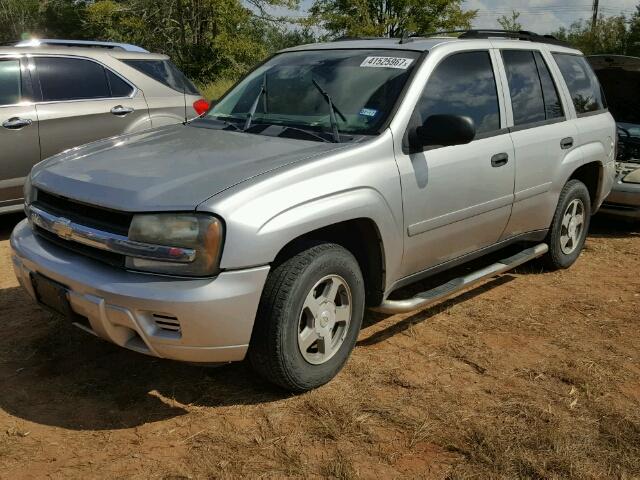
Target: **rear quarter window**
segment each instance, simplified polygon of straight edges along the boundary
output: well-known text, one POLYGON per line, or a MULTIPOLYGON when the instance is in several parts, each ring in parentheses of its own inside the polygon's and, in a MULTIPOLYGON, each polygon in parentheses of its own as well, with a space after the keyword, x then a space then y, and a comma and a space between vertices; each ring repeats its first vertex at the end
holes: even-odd
POLYGON ((140 72, 153 79, 176 91, 192 95, 200 95, 200 93, 193 83, 171 62, 167 60, 123 60, 124 63, 134 68, 140 72))
POLYGON ((555 53, 553 56, 560 70, 569 90, 578 115, 582 115, 605 110, 606 108, 606 101, 599 82, 591 67, 588 63, 585 57, 579 55, 555 53))

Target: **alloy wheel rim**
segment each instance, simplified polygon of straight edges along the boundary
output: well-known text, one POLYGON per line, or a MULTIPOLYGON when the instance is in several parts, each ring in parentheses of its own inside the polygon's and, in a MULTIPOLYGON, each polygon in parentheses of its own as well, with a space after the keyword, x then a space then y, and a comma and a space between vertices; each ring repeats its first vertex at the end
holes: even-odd
POLYGON ((298 322, 298 344, 300 352, 306 361, 317 366, 327 362, 338 352, 346 337, 351 323, 352 309, 352 297, 350 289, 346 281, 338 275, 327 275, 318 281, 306 296, 298 322))
POLYGON ((585 220, 585 209, 582 200, 578 199, 574 199, 569 204, 563 216, 562 220, 560 238, 560 245, 562 252, 566 255, 572 254, 578 247, 583 236, 585 220))

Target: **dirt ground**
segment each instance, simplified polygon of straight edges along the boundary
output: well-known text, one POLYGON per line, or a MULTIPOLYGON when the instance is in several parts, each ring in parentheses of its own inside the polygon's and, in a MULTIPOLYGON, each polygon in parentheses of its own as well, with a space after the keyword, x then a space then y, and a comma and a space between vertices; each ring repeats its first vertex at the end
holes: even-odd
POLYGON ((640 479, 640 228, 611 221, 596 221, 582 257, 570 271, 543 273, 537 264, 528 265, 434 307, 407 315, 390 316, 368 313, 357 346, 345 370, 327 386, 299 396, 290 396, 257 379, 244 363, 211 369, 153 359, 118 348, 87 334, 39 309, 18 286, 10 265, 8 236, 19 215, 0 219, 0 478, 285 478, 511 478, 640 479))

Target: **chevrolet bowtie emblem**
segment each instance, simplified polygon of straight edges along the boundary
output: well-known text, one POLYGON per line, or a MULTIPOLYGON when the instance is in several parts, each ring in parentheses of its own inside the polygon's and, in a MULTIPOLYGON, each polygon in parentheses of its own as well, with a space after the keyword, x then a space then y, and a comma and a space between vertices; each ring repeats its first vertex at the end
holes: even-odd
POLYGON ((71 239, 73 234, 73 230, 71 226, 71 220, 64 218, 59 218, 53 223, 52 228, 54 232, 61 238, 67 240, 71 239))

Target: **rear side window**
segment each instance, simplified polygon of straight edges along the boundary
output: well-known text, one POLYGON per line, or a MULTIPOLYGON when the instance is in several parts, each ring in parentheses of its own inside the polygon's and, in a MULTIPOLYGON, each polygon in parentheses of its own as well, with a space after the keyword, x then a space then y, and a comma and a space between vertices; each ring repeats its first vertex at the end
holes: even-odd
POLYGON ((132 95, 134 88, 110 70, 93 61, 77 58, 55 57, 35 57, 37 74, 40 82, 43 101, 63 101, 118 97, 127 97, 132 95))
POLYGON ((546 63, 539 51, 535 51, 534 55, 542 87, 545 106, 546 120, 564 117, 564 112, 555 83, 546 63))
POLYGON ((134 68, 144 74, 176 91, 192 95, 200 95, 200 93, 193 83, 172 63, 166 60, 123 60, 124 63, 134 68))
POLYGON ((456 53, 448 57, 439 64, 430 77, 419 101, 417 107, 417 113, 421 116, 419 120, 422 124, 430 115, 443 114, 470 116, 474 121, 477 133, 481 134, 493 132, 500 130, 500 122, 499 105, 496 82, 491 60, 489 53, 485 51, 456 53))
POLYGON ((600 111, 606 109, 606 102, 597 78, 584 56, 557 53, 553 55, 555 60, 558 65, 569 90, 578 115, 588 114, 587 113, 600 111))
POLYGON ((502 54, 505 66, 513 109, 515 127, 563 117, 563 111, 555 85, 542 55, 538 51, 516 50, 504 50, 502 54))
POLYGON ((21 101, 22 93, 22 87, 20 65, 19 59, 9 59, 7 60, 0 60, 0 106, 11 105, 17 104, 21 101))
POLYGON ((43 101, 58 101, 101 98, 106 98, 111 96, 104 68, 97 63, 87 60, 71 58, 37 57, 35 61, 42 92, 43 101))
POLYGON ((512 103, 515 126, 519 126, 542 121, 546 119, 544 102, 540 80, 532 51, 518 50, 502 51, 512 103))

